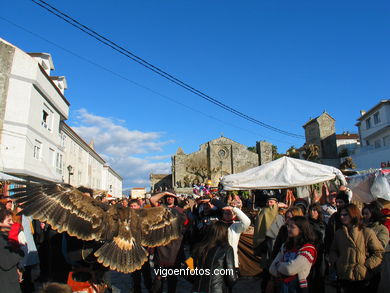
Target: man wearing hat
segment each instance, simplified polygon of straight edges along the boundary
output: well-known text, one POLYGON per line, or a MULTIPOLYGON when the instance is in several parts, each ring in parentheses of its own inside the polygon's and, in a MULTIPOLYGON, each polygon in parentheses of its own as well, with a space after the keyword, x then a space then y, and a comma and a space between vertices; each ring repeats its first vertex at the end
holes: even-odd
POLYGON ((253 247, 255 251, 259 251, 261 246, 266 239, 266 233, 278 215, 279 207, 287 207, 287 205, 283 203, 279 203, 278 199, 273 192, 268 195, 265 208, 261 208, 255 220, 254 231, 253 247))

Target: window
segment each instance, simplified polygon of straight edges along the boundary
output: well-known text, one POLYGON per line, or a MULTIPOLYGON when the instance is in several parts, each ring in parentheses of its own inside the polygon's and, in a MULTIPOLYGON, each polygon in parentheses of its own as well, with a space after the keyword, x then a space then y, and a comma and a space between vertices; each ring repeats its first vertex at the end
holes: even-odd
POLYGON ((371 127, 371 118, 368 118, 366 121, 366 129, 370 129, 371 127))
POLYGON ((374 147, 376 148, 380 148, 381 146, 381 140, 376 140, 374 143, 374 147))
POLYGON ((55 162, 54 158, 55 159, 54 155, 55 153, 54 149, 50 148, 49 149, 49 162, 50 166, 56 167, 55 166, 55 162))
POLYGON ((63 162, 62 164, 63 156, 63 155, 59 153, 57 153, 56 158, 56 170, 58 174, 62 174, 63 166, 62 168, 63 162))
POLYGON ((60 146, 63 148, 65 148, 66 135, 62 132, 59 133, 60 141, 60 146))
POLYGON ((43 110, 42 121, 46 123, 47 123, 47 119, 49 115, 45 110, 43 110))
POLYGON ((377 112, 373 115, 374 119, 374 124, 379 124, 380 122, 379 112, 377 112))
POLYGON ((369 140, 366 140, 366 145, 369 146, 370 145, 369 140))
POLYGON ((45 103, 43 106, 42 115, 42 119, 41 124, 42 126, 50 131, 52 130, 53 121, 54 113, 45 103))
POLYGON ((33 155, 34 158, 38 160, 42 159, 41 158, 41 154, 42 144, 40 141, 36 140, 35 141, 33 155))

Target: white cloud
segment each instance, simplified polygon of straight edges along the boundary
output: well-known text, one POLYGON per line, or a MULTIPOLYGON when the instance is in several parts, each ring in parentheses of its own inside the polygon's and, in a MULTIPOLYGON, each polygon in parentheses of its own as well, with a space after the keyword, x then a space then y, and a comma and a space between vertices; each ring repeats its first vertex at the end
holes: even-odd
POLYGON ((76 116, 77 120, 72 128, 88 143, 93 139, 95 150, 109 163, 112 168, 122 176, 123 180, 123 188, 138 186, 140 187, 149 186, 149 173, 170 173, 170 169, 171 163, 166 161, 171 155, 158 155, 163 151, 163 147, 174 142, 173 140, 161 140, 163 133, 159 132, 144 132, 137 130, 131 130, 122 125, 126 122, 115 118, 109 118, 95 115, 90 113, 85 109, 76 110, 76 116), (140 156, 144 155, 143 159, 134 155, 140 156))

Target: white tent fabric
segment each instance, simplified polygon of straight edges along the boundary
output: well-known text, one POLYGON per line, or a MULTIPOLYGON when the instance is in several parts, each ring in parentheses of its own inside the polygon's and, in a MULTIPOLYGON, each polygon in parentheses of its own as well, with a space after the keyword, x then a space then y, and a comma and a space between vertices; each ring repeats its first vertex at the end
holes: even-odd
POLYGON ((329 166, 298 159, 294 159, 289 157, 282 157, 282 158, 240 173, 224 176, 221 182, 225 190, 237 190, 260 189, 277 189, 310 185, 334 179, 336 176, 340 179, 342 183, 346 185, 345 178, 339 169, 329 166))
POLYGON ((25 181, 24 179, 9 175, 2 172, 0 172, 0 181, 16 181, 20 182, 25 181))
POLYGON ((348 187, 352 190, 353 194, 353 200, 357 200, 366 203, 368 203, 378 199, 379 198, 385 199, 386 201, 390 201, 390 171, 388 170, 376 169, 366 173, 360 174, 355 175, 348 177, 348 187))

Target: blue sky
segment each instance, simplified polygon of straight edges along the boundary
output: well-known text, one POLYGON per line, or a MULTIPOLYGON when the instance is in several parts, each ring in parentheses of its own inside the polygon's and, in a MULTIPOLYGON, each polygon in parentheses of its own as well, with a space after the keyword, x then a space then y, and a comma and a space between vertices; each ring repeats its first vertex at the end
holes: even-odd
MULTIPOLYGON (((336 119, 337 132, 347 131, 356 132, 355 124, 360 110, 371 108, 381 100, 389 98, 390 45, 389 36, 389 1, 229 1, 182 0, 110 1, 59 1, 47 0, 47 2, 146 60, 213 97, 246 114, 275 127, 304 136, 302 125, 325 110, 336 119)), ((170 157, 180 145, 186 153, 196 151, 200 144, 223 135, 248 146, 254 145, 257 140, 266 140, 276 145, 281 152, 293 145, 300 147, 305 141, 273 132, 239 118, 182 89, 98 42, 28 0, 7 1, 0 11, 0 36, 26 52, 51 52, 56 70, 52 74, 66 76, 68 83, 67 97, 71 104, 69 123, 87 140, 94 138, 96 148, 124 178, 124 187, 148 186, 148 173, 169 171, 170 157)))

